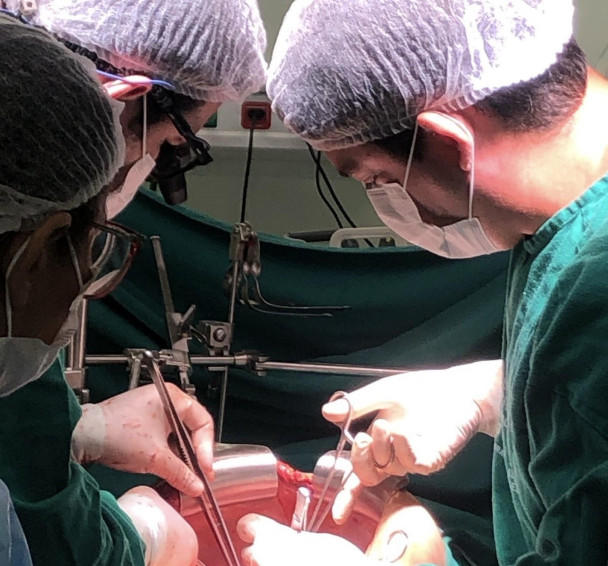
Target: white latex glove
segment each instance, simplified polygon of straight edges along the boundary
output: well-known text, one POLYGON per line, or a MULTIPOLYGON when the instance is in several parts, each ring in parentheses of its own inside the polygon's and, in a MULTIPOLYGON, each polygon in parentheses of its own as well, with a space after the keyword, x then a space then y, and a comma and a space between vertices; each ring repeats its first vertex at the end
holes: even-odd
MULTIPOLYGON (((169 444, 170 426, 165 414, 160 398, 154 385, 148 385, 124 393, 98 404, 83 405, 83 413, 72 435, 72 457, 82 464, 96 462, 115 469, 137 473, 152 473, 164 479, 175 488, 191 496, 198 496, 203 490, 203 484, 173 452, 169 444)), ((172 384, 166 384, 170 395, 181 418, 190 431, 200 466, 212 479, 213 447, 213 421, 207 410, 194 399, 172 384)))
MULTIPOLYGON (((333 509, 334 520, 340 524, 346 520, 362 484, 368 486, 377 485, 389 475, 404 476, 408 473, 429 474, 440 470, 456 455, 478 431, 495 437, 498 431, 503 392, 503 360, 495 360, 458 366, 444 370, 414 372, 387 377, 349 394, 355 419, 378 410, 378 414, 367 433, 356 434, 351 456, 354 472, 336 499, 333 509)), ((346 400, 339 399, 323 406, 323 416, 334 424, 346 421, 349 406, 346 400)))
POLYGON ((148 487, 140 486, 130 490, 117 500, 120 507, 130 518, 146 546, 145 559, 146 566, 193 566, 197 565, 198 547, 198 539, 192 527, 167 503, 152 489, 148 487))
POLYGON ((278 523, 271 519, 255 514, 250 514, 241 518, 237 524, 237 533, 244 542, 252 545, 244 548, 241 554, 244 566, 334 566, 338 565, 359 566, 370 566, 377 563, 366 557, 362 551, 346 540, 333 535, 304 532, 299 532, 278 523))

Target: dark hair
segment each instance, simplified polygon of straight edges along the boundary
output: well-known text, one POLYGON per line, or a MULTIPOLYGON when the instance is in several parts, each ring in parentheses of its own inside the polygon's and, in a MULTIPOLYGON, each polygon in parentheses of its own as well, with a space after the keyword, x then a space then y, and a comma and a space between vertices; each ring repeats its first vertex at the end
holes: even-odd
POLYGON ((524 132, 548 129, 565 123, 579 107, 586 93, 588 73, 587 59, 575 40, 571 39, 559 56, 557 62, 536 79, 501 89, 475 105, 476 108, 485 114, 499 119, 507 130, 514 132, 524 132))
MULTIPOLYGON (((585 95, 587 86, 587 61, 585 55, 574 39, 571 39, 559 56, 557 62, 544 73, 535 79, 502 89, 480 101, 474 107, 486 115, 499 119, 506 130, 513 132, 526 132, 551 128, 564 123, 577 111, 585 95)), ((373 142, 393 157, 405 158, 410 150, 413 137, 413 130, 409 129, 395 135, 373 142)), ((424 131, 419 131, 419 139, 414 154, 414 159, 421 159, 424 149, 424 131)))
MULTIPOLYGON (((400 159, 404 159, 408 157, 413 141, 414 131, 413 127, 395 135, 373 142, 377 146, 391 156, 400 159)), ((423 148, 425 144, 425 132, 421 129, 418 130, 418 139, 414 151, 414 160, 422 160, 423 148)))

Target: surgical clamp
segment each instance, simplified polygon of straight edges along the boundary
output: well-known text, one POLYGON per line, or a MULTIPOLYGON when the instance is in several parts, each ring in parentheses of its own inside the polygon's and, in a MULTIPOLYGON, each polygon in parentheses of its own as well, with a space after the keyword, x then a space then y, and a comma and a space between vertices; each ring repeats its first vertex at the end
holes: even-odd
POLYGON ((326 478, 314 509, 312 517, 308 524, 310 532, 317 532, 325 520, 331 509, 340 490, 346 483, 352 473, 352 469, 343 477, 334 497, 327 503, 326 508, 322 510, 326 494, 334 478, 339 460, 343 453, 347 442, 352 445, 354 441, 350 428, 353 417, 353 408, 347 393, 340 391, 333 394, 329 401, 330 403, 339 399, 343 399, 348 403, 349 407, 348 413, 344 422, 338 425, 341 431, 339 440, 335 452, 334 463, 326 478))
POLYGON ((204 489, 201 495, 197 498, 202 510, 205 515, 228 566, 240 566, 240 561, 220 508, 212 490, 208 479, 199 464, 189 432, 182 421, 168 392, 165 382, 158 365, 151 351, 143 351, 142 356, 153 382, 156 387, 172 430, 176 437, 182 459, 194 474, 201 479, 204 489))

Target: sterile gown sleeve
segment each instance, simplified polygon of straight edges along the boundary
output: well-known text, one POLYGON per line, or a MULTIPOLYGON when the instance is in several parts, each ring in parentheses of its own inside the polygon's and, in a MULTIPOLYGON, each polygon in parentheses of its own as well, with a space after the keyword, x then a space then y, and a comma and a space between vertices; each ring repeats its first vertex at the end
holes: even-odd
MULTIPOLYGON (((507 338, 511 341, 506 362, 506 393, 501 434, 497 438, 494 462, 494 486, 495 534, 500 564, 506 566, 564 566, 568 565, 605 566, 608 562, 608 336, 608 223, 604 220, 607 196, 604 191, 596 213, 584 199, 573 207, 553 241, 559 244, 554 249, 549 246, 537 256, 544 262, 530 272, 535 284, 511 296, 526 308, 517 312, 528 323, 507 325, 507 338), (560 266, 557 258, 567 250, 574 255, 560 266)), ((520 264, 530 263, 525 257, 520 264)))
POLYGON ((0 414, 2 418, 0 429, 0 476, 9 488, 16 511, 26 536, 34 565, 55 566, 83 565, 116 566, 144 566, 144 547, 130 520, 119 508, 113 496, 101 490, 96 482, 85 469, 70 459, 71 434, 81 414, 77 400, 65 381, 61 365, 58 361, 43 377, 0 401, 0 414))

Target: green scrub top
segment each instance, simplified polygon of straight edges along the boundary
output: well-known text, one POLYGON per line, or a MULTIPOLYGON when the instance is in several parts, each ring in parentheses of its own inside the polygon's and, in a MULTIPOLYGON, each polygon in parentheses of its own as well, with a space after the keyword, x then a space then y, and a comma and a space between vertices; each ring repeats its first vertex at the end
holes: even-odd
POLYGON ((114 566, 144 566, 143 544, 130 520, 120 509, 114 497, 100 489, 97 483, 85 469, 70 459, 71 434, 82 413, 77 400, 65 381, 61 364, 57 362, 44 376, 5 398, 0 399, 0 477, 7 485, 28 543, 34 565, 55 566, 83 565, 114 566))
POLYGON ((534 236, 523 241, 512 253, 506 308, 504 342, 505 374, 505 401, 502 413, 501 431, 496 440, 493 470, 493 504, 497 553, 500 565, 604 565, 608 563, 608 350, 608 180, 607 176, 587 190, 579 199, 547 221, 534 236))

